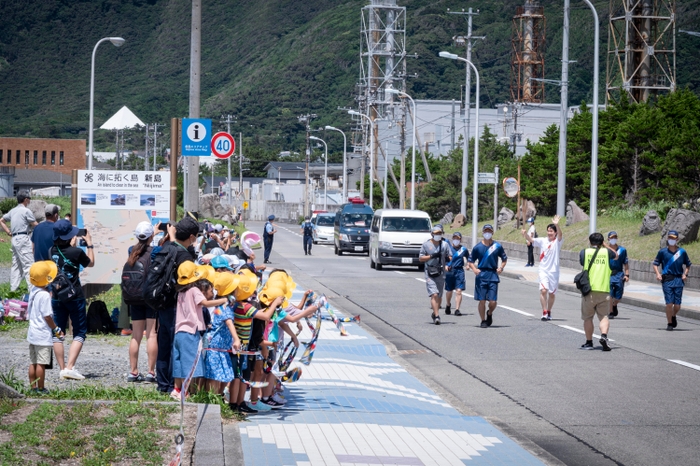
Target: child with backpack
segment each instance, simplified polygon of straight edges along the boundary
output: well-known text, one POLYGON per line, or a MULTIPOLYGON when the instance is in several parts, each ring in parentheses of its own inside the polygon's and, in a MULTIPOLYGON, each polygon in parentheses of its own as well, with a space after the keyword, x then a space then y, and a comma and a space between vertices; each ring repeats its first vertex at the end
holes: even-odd
MULTIPOLYGON (((205 354, 205 367, 206 389, 222 395, 227 384, 234 378, 232 359, 229 355, 228 351, 235 353, 239 352, 241 348, 241 342, 236 332, 233 322, 233 309, 226 303, 215 307, 212 313, 212 325, 205 335, 205 340, 207 344, 207 350, 205 354)), ((239 284, 239 276, 231 273, 220 273, 215 277, 214 288, 217 293, 217 298, 229 298, 239 284)))
POLYGON ((175 333, 172 351, 172 373, 174 380, 174 389, 170 394, 173 399, 180 401, 181 397, 187 395, 182 393, 183 383, 194 367, 193 378, 200 378, 204 376, 204 365, 199 349, 202 336, 206 329, 203 313, 203 307, 209 307, 218 306, 227 302, 225 298, 213 300, 213 288, 210 282, 204 278, 206 273, 204 266, 197 266, 191 261, 185 261, 177 269, 179 290, 177 300, 175 327, 175 333))
POLYGON ((134 234, 138 242, 129 249, 129 257, 123 268, 121 281, 122 295, 124 302, 128 305, 132 323, 132 331, 129 349, 130 372, 127 376, 127 382, 144 382, 156 383, 155 367, 158 349, 156 334, 156 311, 147 305, 143 297, 143 291, 151 261, 151 255, 152 249, 150 245, 154 234, 154 227, 149 221, 143 221, 137 225, 134 234), (148 367, 148 371, 145 377, 138 371, 138 361, 140 344, 146 331, 146 348, 148 367))
POLYGON ((51 295, 47 288, 50 283, 55 279, 57 272, 57 265, 51 261, 39 261, 31 265, 29 272, 30 283, 33 287, 30 294, 27 311, 29 323, 27 338, 29 343, 30 363, 28 374, 32 392, 38 394, 45 394, 49 391, 44 387, 46 367, 52 364, 53 337, 62 339, 64 335, 63 331, 54 323, 51 301, 51 295))

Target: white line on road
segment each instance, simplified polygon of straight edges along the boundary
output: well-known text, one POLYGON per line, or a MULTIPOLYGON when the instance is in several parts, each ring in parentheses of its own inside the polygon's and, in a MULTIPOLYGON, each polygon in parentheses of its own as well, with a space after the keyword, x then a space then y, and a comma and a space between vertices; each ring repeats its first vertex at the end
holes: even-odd
POLYGON ((405 272, 398 271, 394 271, 395 273, 403 275, 407 275, 406 274, 405 272))
POLYGON ((473 298, 475 296, 464 292, 462 292, 462 295, 469 298, 473 298))
POLYGON ((534 315, 511 307, 502 305, 498 305, 498 307, 500 307, 525 316, 534 317, 534 315))
POLYGON ((700 366, 696 365, 680 360, 668 360, 668 361, 690 368, 700 371, 700 366))
MULTIPOLYGON (((585 335, 585 333, 583 330, 566 325, 558 325, 559 327, 576 332, 585 335)), ((600 335, 594 333, 593 336, 595 338, 600 338, 600 335)), ((609 338, 608 340, 612 342, 612 341, 616 341, 614 340, 609 338)))
POLYGON ((417 280, 424 283, 427 281, 424 279, 418 278, 414 278, 417 280))

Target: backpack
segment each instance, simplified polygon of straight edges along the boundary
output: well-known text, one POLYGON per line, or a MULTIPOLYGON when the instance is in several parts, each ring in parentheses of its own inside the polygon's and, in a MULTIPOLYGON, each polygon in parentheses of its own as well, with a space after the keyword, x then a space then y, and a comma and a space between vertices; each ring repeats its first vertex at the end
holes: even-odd
POLYGON ((144 305, 144 289, 151 262, 151 248, 148 248, 136 261, 132 267, 128 262, 124 264, 121 276, 122 297, 127 305, 144 305))
MULTIPOLYGON (((79 293, 79 291, 65 274, 62 267, 57 267, 57 272, 56 276, 49 286, 49 290, 53 298, 63 303, 74 300, 79 293)), ((66 258, 58 247, 54 247, 59 253, 63 259, 65 265, 69 265, 75 267, 70 260, 66 258)))
POLYGON ((114 333, 115 328, 105 302, 100 300, 96 300, 91 303, 88 309, 87 314, 88 333, 92 334, 99 333, 114 333))
POLYGON ((176 246, 171 245, 158 251, 151 260, 150 267, 146 279, 143 294, 144 302, 149 306, 155 310, 159 310, 171 307, 175 305, 177 299, 175 274, 177 253, 176 246))

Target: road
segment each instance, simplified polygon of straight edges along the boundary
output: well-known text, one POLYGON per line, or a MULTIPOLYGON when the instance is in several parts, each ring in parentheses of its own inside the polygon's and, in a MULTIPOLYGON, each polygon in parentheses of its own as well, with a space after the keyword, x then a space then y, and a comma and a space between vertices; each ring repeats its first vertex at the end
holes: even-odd
MULTIPOLYGON (((567 465, 700 465, 700 351, 700 322, 683 319, 675 332, 666 332, 665 317, 657 312, 620 305, 620 316, 611 323, 612 352, 604 353, 595 339, 596 352, 578 349, 584 341, 580 316, 580 297, 571 292, 558 292, 551 322, 541 322, 537 285, 502 277, 493 327, 481 330, 474 300, 465 296, 462 306, 463 317, 443 316, 441 326, 432 325, 423 276, 416 268, 385 267, 383 271, 371 270, 367 256, 347 254, 335 257, 332 246, 315 245, 312 256, 305 256, 297 226, 281 224, 275 239, 271 267, 286 268, 301 285, 326 292, 334 305, 350 315, 361 314, 363 325, 391 344, 412 367, 407 368, 466 415, 482 415, 517 442, 534 444, 567 465), (686 361, 697 368, 680 365, 675 360, 686 361)), ((466 294, 473 294, 473 275, 468 273, 466 294)), ((248 228, 262 232, 263 223, 249 222, 248 228)))

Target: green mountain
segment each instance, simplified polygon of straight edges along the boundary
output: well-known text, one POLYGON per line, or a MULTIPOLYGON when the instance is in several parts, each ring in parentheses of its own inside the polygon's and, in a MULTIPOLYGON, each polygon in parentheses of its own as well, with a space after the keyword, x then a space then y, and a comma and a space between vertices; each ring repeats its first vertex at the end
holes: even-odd
MULTIPOLYGON (((125 104, 145 122, 169 123, 170 118, 188 115, 191 2, 183 0, 31 0, 0 3, 0 135, 86 138, 89 112, 90 61, 93 47, 101 37, 120 36, 127 40, 119 49, 106 42, 97 50, 95 78, 95 128, 125 104)), ((202 41, 201 115, 215 120, 227 113, 239 117, 231 132, 243 132, 246 142, 266 149, 299 151, 303 144, 303 129, 296 116, 307 113, 319 114, 312 126, 333 125, 348 129, 350 120, 337 106, 353 106, 359 66, 361 8, 369 2, 357 0, 269 0, 263 1, 203 0, 202 41)), ((445 1, 399 0, 398 4, 407 7, 408 52, 419 56, 408 60, 408 72, 418 77, 408 79, 408 91, 414 98, 459 99, 465 71, 461 64, 436 57, 440 50, 464 52, 451 44, 451 36, 466 33, 466 20, 446 11, 471 7, 481 12, 474 20, 474 34, 488 36, 485 42, 476 44, 473 59, 481 71, 481 106, 488 107, 509 100, 511 33, 512 16, 522 0, 445 1)), ((570 104, 591 99, 593 40, 593 19, 583 2, 572 2, 570 59, 579 61, 570 68, 570 104)), ((679 34, 677 40, 678 84, 700 94, 700 38, 679 34)), ((547 20, 546 78, 559 79, 561 48, 561 1, 542 0, 547 20)), ((691 0, 677 5, 678 28, 700 31, 700 0, 691 0)), ((601 83, 604 83, 608 1, 595 1, 601 20, 601 83)), ((109 149, 113 136, 108 132, 96 131, 96 148, 109 149)), ((553 85, 546 90, 546 101, 559 102, 559 89, 553 85)), ((338 150, 342 143, 329 136, 332 149, 338 150)))

